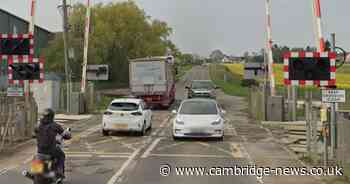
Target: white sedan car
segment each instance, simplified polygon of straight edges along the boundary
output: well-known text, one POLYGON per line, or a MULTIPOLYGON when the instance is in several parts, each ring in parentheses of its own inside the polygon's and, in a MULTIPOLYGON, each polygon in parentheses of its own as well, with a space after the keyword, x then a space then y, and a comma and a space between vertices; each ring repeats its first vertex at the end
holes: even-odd
POLYGON ((108 135, 110 131, 127 131, 138 132, 142 136, 145 134, 147 129, 151 129, 152 125, 152 113, 150 109, 146 107, 146 105, 142 99, 126 98, 125 99, 116 99, 111 102, 107 110, 103 113, 102 128, 102 132, 104 136, 108 135))
POLYGON ((172 111, 177 115, 176 116, 173 121, 173 137, 174 139, 186 137, 195 138, 199 137, 208 138, 213 137, 223 141, 224 133, 224 117, 225 111, 219 108, 219 106, 215 100, 209 99, 201 99, 188 99, 183 101, 180 106, 177 112, 176 110, 172 111))

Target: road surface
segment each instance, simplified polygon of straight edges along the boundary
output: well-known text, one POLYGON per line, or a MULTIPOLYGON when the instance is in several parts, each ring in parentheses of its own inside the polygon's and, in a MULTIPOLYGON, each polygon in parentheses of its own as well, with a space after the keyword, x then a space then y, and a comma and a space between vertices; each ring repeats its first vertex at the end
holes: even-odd
MULTIPOLYGON (((295 183, 294 179, 289 181, 283 178, 279 182, 268 178, 264 181, 256 176, 182 176, 176 175, 175 167, 221 167, 246 166, 256 164, 260 159, 261 164, 269 164, 274 157, 285 158, 289 161, 289 157, 279 154, 280 150, 276 150, 276 155, 266 154, 275 147, 254 146, 257 141, 266 138, 266 131, 262 129, 256 129, 254 134, 248 133, 255 128, 247 123, 247 117, 243 111, 245 107, 238 99, 232 99, 219 92, 218 100, 227 112, 224 141, 206 140, 187 140, 173 141, 171 132, 172 126, 171 122, 172 116, 170 112, 182 99, 186 98, 185 86, 193 79, 209 79, 208 70, 204 67, 194 67, 177 83, 176 104, 168 110, 158 110, 154 112, 153 128, 143 137, 131 134, 115 134, 111 136, 103 137, 100 130, 101 116, 97 116, 83 123, 72 125, 74 138, 65 148, 67 157, 66 166, 67 183, 72 184, 135 184, 139 183, 148 184, 204 184, 208 183, 233 184, 281 183, 295 183), (166 171, 167 176, 160 175, 160 166, 165 166, 162 172, 171 167, 170 173, 166 171), (259 149, 267 151, 258 155, 259 149), (242 125, 237 127, 237 123, 242 125)), ((20 158, 16 164, 0 166, 0 184, 28 184, 32 182, 20 175, 21 171, 29 166, 30 156, 36 149, 32 147, 25 149, 28 151, 20 154, 27 155, 27 158, 20 158)), ((301 183, 314 183, 313 179, 301 180, 301 183)))

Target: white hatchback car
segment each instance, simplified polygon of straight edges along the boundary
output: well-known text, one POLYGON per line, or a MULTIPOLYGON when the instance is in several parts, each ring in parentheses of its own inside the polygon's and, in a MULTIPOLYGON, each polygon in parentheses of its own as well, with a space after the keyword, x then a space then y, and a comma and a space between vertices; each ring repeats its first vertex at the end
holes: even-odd
POLYGON ((126 98, 125 99, 121 98, 122 99, 116 99, 111 102, 107 110, 103 113, 102 128, 102 132, 104 136, 108 135, 110 131, 127 131, 138 132, 142 136, 145 134, 147 129, 151 129, 152 125, 152 112, 146 105, 142 99, 126 98))
POLYGON ((174 139, 186 137, 197 138, 197 137, 210 138, 210 137, 217 138, 220 140, 223 140, 224 134, 224 123, 225 121, 223 116, 225 113, 225 111, 219 108, 219 106, 215 100, 211 99, 188 99, 183 101, 180 106, 178 111, 174 110, 173 112, 176 116, 173 121, 173 137, 174 139))

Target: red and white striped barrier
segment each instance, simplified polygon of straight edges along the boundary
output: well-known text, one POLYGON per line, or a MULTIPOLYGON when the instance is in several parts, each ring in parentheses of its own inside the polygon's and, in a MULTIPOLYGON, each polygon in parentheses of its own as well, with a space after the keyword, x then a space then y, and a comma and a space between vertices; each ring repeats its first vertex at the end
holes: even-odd
POLYGON ((29 35, 30 34, 34 35, 35 27, 35 16, 36 4, 36 0, 31 0, 30 13, 29 31, 29 35))
POLYGON ((271 16, 271 2, 270 0, 266 0, 266 10, 267 26, 266 31, 267 29, 267 46, 266 46, 268 57, 268 68, 270 81, 270 85, 271 95, 274 96, 275 96, 276 92, 275 87, 275 76, 273 70, 273 62, 274 64, 273 58, 272 47, 273 43, 272 39, 272 35, 271 16))
POLYGON ((284 83, 285 85, 302 86, 312 86, 312 85, 328 87, 326 86, 335 86, 336 84, 336 53, 332 52, 289 52, 284 55, 284 83), (330 80, 290 80, 289 77, 289 66, 290 58, 329 58, 330 60, 330 80))
POLYGON ((319 42, 319 50, 320 52, 324 52, 325 48, 325 41, 323 37, 322 30, 321 13, 321 5, 320 0, 313 0, 314 20, 315 18, 316 30, 317 38, 319 42))
MULTIPOLYGON (((30 43, 29 48, 30 46, 29 50, 30 48, 29 52, 29 56, 33 56, 34 54, 34 39, 32 34, 4 34, 0 33, 0 39, 29 39, 30 43)), ((16 55, 8 55, 0 54, 0 58, 1 60, 6 59, 10 57, 17 57, 15 56, 20 57, 16 55)))
POLYGON ((18 84, 22 85, 24 84, 24 80, 13 80, 13 69, 9 66, 16 63, 39 63, 40 65, 40 79, 38 80, 29 80, 29 83, 42 83, 44 80, 44 59, 40 58, 40 59, 27 56, 13 56, 8 58, 8 78, 9 84, 18 84))

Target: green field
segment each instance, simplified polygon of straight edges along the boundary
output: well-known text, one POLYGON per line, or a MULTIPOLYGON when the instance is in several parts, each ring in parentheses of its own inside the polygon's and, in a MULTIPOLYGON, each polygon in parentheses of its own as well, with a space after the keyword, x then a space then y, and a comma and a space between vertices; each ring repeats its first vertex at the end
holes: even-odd
MULTIPOLYGON (((338 88, 349 89, 350 89, 350 64, 345 64, 345 65, 337 70, 336 75, 337 83, 336 83, 338 88)), ((276 78, 276 84, 279 85, 284 85, 283 82, 283 65, 281 64, 275 64, 274 67, 274 71, 276 78)), ((243 64, 225 64, 226 67, 233 73, 242 77, 243 79, 244 68, 243 64)))
POLYGON ((233 73, 229 72, 227 68, 223 65, 214 65, 212 63, 209 67, 210 76, 213 82, 225 92, 225 93, 229 95, 236 96, 247 97, 249 93, 248 92, 249 89, 246 87, 242 87, 241 85, 242 75, 236 74, 238 73, 233 73), (226 75, 226 82, 225 79, 225 73, 226 75))

